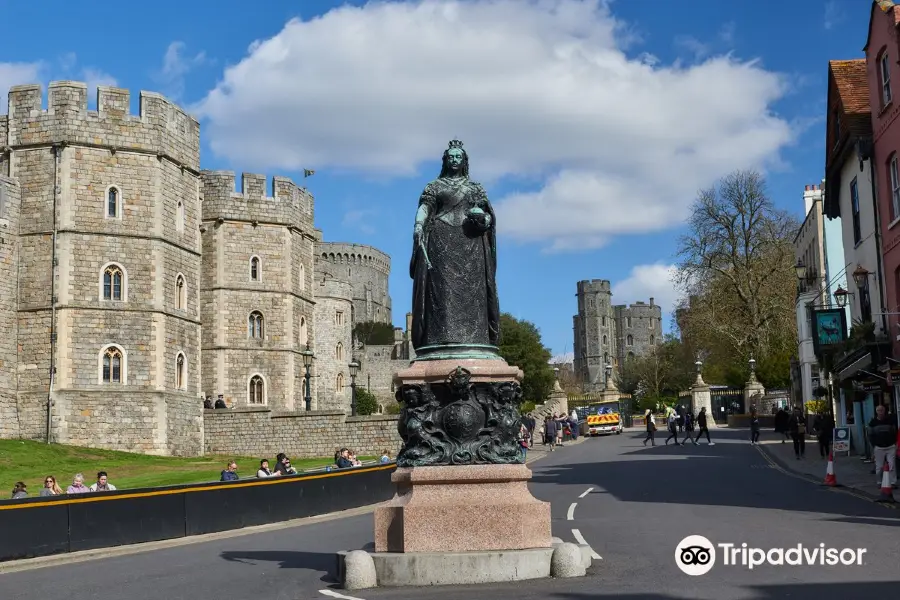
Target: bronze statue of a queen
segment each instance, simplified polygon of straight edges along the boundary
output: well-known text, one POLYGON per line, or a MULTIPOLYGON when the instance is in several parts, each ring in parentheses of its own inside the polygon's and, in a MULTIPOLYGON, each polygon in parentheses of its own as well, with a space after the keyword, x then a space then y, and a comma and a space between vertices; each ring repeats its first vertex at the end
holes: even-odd
POLYGON ((461 141, 453 139, 443 154, 441 173, 437 179, 427 184, 420 197, 414 228, 414 245, 409 272, 413 280, 412 341, 418 360, 473 358, 498 358, 499 329, 499 305, 496 282, 496 218, 483 186, 469 179, 469 159, 461 141))

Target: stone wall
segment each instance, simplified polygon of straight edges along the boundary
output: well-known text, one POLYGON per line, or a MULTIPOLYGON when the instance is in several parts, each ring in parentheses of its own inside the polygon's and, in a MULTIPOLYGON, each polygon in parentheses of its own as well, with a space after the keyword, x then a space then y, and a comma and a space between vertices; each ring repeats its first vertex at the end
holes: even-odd
POLYGON ((19 427, 17 408, 17 287, 19 207, 19 187, 16 181, 8 178, 0 171, 0 331, 5 332, 0 337, 0 437, 18 437, 19 427))
POLYGON ((635 357, 644 355, 653 347, 662 342, 661 307, 654 304, 654 298, 650 298, 649 304, 640 301, 630 305, 614 305, 614 314, 617 336, 618 359, 619 365, 624 365, 627 360, 635 357))
MULTIPOLYGON (((206 410, 204 415, 205 449, 207 454, 246 456, 273 459, 277 453, 284 452, 294 459, 321 457, 332 457, 335 450, 344 447, 351 448, 359 455, 378 455, 387 450, 391 457, 396 457, 401 442, 397 429, 398 415, 377 415, 349 418, 343 411, 276 412, 263 408, 245 408, 229 410, 206 410)), ((256 470, 256 465, 243 465, 244 470, 256 470)))
POLYGON ((373 321, 388 323, 392 323, 392 309, 389 291, 389 280, 391 264, 390 256, 373 247, 365 245, 335 242, 319 242, 316 248, 317 272, 326 273, 332 277, 351 284, 354 311, 353 319, 356 323, 373 321))
POLYGON ((316 301, 314 312, 318 334, 315 345, 315 373, 317 380, 317 409, 350 412, 350 387, 349 364, 353 356, 351 311, 352 312, 351 285, 344 281, 326 278, 317 284, 316 301))
POLYGON ((611 289, 609 280, 586 280, 577 282, 577 292, 578 314, 573 317, 574 339, 574 369, 579 382, 586 382, 588 391, 603 388, 605 377, 604 364, 611 363, 617 357, 615 324, 611 301, 611 289))

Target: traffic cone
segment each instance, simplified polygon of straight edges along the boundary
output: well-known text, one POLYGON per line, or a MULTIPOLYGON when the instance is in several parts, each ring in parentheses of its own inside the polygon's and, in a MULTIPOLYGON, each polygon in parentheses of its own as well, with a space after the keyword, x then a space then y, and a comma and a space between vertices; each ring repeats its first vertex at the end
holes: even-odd
POLYGON ((890 469, 888 461, 885 459, 883 470, 883 475, 881 489, 881 494, 877 502, 894 503, 896 502, 893 496, 893 489, 890 480, 890 469))
POLYGON ((834 471, 833 455, 831 452, 829 455, 824 483, 824 485, 829 486, 837 486, 837 483, 834 471))

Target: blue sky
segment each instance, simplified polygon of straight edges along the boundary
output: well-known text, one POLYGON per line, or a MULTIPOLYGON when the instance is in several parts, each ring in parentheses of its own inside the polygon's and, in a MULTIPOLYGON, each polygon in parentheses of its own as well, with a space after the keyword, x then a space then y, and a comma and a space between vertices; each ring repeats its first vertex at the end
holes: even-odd
POLYGON ((611 279, 617 304, 654 298, 668 310, 676 298, 668 274, 687 209, 696 192, 737 167, 765 169, 774 203, 802 216, 802 186, 822 180, 827 60, 862 57, 870 6, 867 0, 816 2, 687 0, 666 2, 553 0, 478 0, 374 3, 314 0, 266 3, 211 2, 120 4, 116 10, 85 10, 81 4, 51 0, 44 3, 14 3, 4 8, 4 51, 0 58, 0 92, 15 84, 71 79, 132 89, 133 112, 137 112, 137 89, 160 91, 185 106, 201 120, 202 167, 292 176, 315 193, 317 223, 327 240, 372 244, 393 256, 394 323, 402 326, 412 293, 407 268, 418 192, 439 170, 440 156, 449 139, 460 136, 470 153, 473 178, 484 182, 498 212, 500 308, 537 324, 555 355, 571 351, 576 280, 611 279), (302 168, 317 170, 304 183, 302 168))

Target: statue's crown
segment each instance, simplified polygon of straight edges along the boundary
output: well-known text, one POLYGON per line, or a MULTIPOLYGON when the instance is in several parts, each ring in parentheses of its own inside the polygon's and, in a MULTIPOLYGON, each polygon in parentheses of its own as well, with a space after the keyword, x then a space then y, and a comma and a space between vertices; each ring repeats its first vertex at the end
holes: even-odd
POLYGON ((463 142, 457 139, 454 139, 449 142, 449 146, 448 149, 462 149, 463 147, 463 142))

